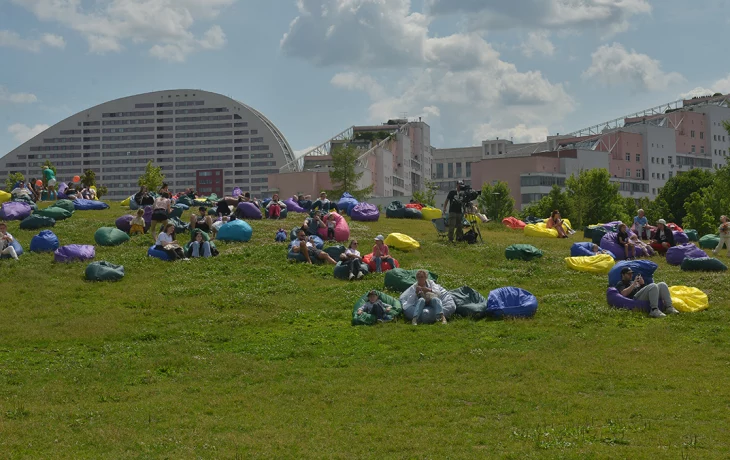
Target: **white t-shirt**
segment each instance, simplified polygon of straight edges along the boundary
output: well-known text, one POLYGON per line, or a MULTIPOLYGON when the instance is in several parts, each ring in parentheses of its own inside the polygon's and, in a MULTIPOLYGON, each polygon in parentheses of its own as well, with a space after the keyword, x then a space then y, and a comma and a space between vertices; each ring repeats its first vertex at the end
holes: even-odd
POLYGON ((165 247, 165 245, 170 244, 174 241, 172 236, 164 232, 161 232, 158 236, 156 241, 156 245, 165 247))
POLYGON ((220 229, 226 222, 221 221, 217 221, 212 224, 212 227, 217 233, 220 229))
POLYGON ((7 231, 4 235, 0 233, 0 250, 2 250, 11 245, 14 240, 13 236, 8 232, 7 231), (2 240, 3 236, 6 236, 10 238, 7 240, 3 239, 2 240))
POLYGON ((361 253, 358 250, 354 249, 348 249, 345 251, 345 255, 353 255, 359 258, 361 257, 361 253))

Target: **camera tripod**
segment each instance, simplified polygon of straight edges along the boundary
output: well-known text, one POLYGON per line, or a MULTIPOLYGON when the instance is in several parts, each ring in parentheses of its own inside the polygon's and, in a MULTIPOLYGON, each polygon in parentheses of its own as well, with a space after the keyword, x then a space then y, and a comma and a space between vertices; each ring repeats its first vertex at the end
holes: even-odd
POLYGON ((483 243, 483 239, 481 233, 479 224, 480 224, 478 216, 474 213, 465 213, 464 218, 468 223, 470 227, 476 234, 479 242, 483 243))

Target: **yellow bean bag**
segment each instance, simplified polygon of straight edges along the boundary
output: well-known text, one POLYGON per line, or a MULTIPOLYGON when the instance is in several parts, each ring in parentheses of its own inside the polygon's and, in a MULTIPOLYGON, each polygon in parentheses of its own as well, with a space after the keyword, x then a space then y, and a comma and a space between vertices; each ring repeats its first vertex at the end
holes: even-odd
POLYGON ((429 207, 425 207, 421 209, 422 217, 425 220, 430 221, 434 219, 438 219, 443 217, 442 210, 437 208, 429 207))
POLYGON ((406 251, 420 248, 419 242, 407 235, 399 233, 392 233, 387 236, 385 240, 385 244, 391 247, 406 251))
MULTIPOLYGON (((558 234, 557 230, 553 229, 548 229, 545 222, 541 222, 536 224, 529 224, 525 226, 524 230, 524 234, 527 236, 539 237, 548 238, 557 238, 558 234)), ((570 220, 564 219, 563 218, 564 222, 563 226, 566 232, 571 228, 570 220)))
POLYGON ((611 269, 615 264, 613 257, 607 254, 598 254, 594 256, 572 257, 565 258, 566 264, 568 268, 579 271, 600 274, 608 274, 611 269))
POLYGON ((10 201, 12 197, 11 194, 4 191, 0 190, 0 203, 4 203, 10 201))
POLYGON ((709 303, 708 296, 703 292, 697 288, 684 286, 671 286, 669 289, 673 307, 682 312, 697 312, 709 308, 709 303))
POLYGON ((125 206, 129 206, 130 204, 131 197, 129 197, 120 203, 122 204, 120 205, 125 206))

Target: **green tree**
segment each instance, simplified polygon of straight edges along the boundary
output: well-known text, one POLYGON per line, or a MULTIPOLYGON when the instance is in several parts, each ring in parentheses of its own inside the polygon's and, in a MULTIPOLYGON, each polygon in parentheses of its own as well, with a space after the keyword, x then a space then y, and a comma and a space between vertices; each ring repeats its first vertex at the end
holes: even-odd
POLYGON ((87 187, 96 186, 95 173, 92 169, 87 169, 81 177, 81 182, 84 187, 87 187))
POLYGON ((97 187, 97 191, 96 196, 97 194, 97 199, 100 199, 109 192, 106 186, 101 185, 97 187))
POLYGON ((138 182, 138 186, 146 186, 148 190, 153 191, 157 191, 161 186, 165 178, 164 174, 162 172, 161 167, 157 167, 153 165, 152 161, 149 161, 146 166, 144 174, 139 177, 138 182))
POLYGON ((425 191, 417 191, 413 192, 413 199, 418 202, 424 205, 435 207, 435 197, 438 190, 436 183, 430 180, 426 179, 424 182, 425 191))
POLYGON ((482 192, 477 201, 480 209, 492 220, 500 221, 505 218, 513 214, 514 210, 515 201, 511 196, 509 187, 506 182, 500 181, 495 184, 484 183, 482 187, 482 192))
POLYGON ((699 191, 712 185, 714 180, 712 172, 700 169, 694 169, 670 178, 662 188, 656 199, 664 200, 668 207, 668 214, 661 216, 669 221, 674 222, 681 226, 684 226, 683 220, 686 213, 684 204, 689 198, 691 194, 699 191))
POLYGON ((710 234, 715 232, 715 223, 716 219, 713 215, 709 198, 710 188, 706 188, 698 192, 693 192, 684 204, 685 215, 683 223, 686 228, 692 228, 698 231, 700 235, 710 234))
POLYGON ((351 145, 347 145, 337 149, 331 152, 333 166, 329 173, 330 179, 333 185, 332 196, 341 196, 343 193, 348 192, 357 199, 361 201, 369 197, 373 189, 373 184, 363 189, 357 189, 358 184, 364 173, 362 172, 358 173, 354 170, 356 161, 362 152, 361 152, 351 145))
POLYGON ((624 204, 623 208, 624 210, 624 214, 628 216, 630 220, 637 214, 638 209, 640 209, 637 205, 637 200, 631 197, 624 197, 624 204))
POLYGON ((625 210, 625 202, 619 191, 619 185, 610 181, 610 173, 605 169, 582 170, 578 175, 572 175, 566 181, 566 192, 570 206, 571 213, 567 216, 575 228, 580 228, 584 225, 588 225, 603 222, 607 222, 619 219, 625 221, 629 220, 625 210))
POLYGON ((15 184, 20 181, 24 181, 25 179, 24 175, 22 173, 18 172, 13 172, 15 173, 10 173, 8 177, 5 182, 5 188, 7 192, 11 192, 15 184))
POLYGON ((539 201, 531 204, 526 207, 521 214, 524 218, 531 216, 542 218, 546 218, 550 216, 553 210, 560 210, 561 214, 567 217, 571 215, 571 207, 567 195, 559 185, 553 185, 551 191, 539 201))

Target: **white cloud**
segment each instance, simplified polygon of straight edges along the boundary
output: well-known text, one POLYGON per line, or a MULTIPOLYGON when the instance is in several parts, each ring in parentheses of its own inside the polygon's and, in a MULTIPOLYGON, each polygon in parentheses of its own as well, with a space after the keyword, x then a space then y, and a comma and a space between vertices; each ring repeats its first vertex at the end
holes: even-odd
POLYGON ((550 34, 546 31, 539 31, 535 32, 530 32, 526 41, 521 45, 522 52, 527 58, 532 57, 536 52, 547 56, 552 56, 555 51, 555 45, 549 40, 550 34))
POLYGON ((628 84, 639 90, 654 91, 665 90, 671 85, 683 82, 684 78, 681 74, 674 72, 665 73, 661 68, 660 62, 645 54, 640 54, 633 50, 627 51, 621 44, 602 45, 592 55, 592 65, 582 74, 586 78, 592 78, 605 85, 612 86, 628 84))
POLYGON ((682 93, 678 96, 682 99, 690 99, 694 97, 701 97, 711 95, 715 93, 715 91, 701 87, 697 87, 687 92, 682 93))
POLYGON ((386 96, 385 89, 372 77, 367 75, 363 75, 353 72, 337 73, 331 80, 331 83, 335 86, 350 90, 358 90, 366 92, 373 99, 380 99, 386 96))
POLYGON ((20 143, 24 143, 42 132, 49 128, 51 126, 44 124, 38 124, 32 127, 28 126, 24 124, 17 123, 8 127, 8 132, 13 135, 14 139, 20 143))
MULTIPOLYGON (((149 46, 149 53, 153 56, 172 61, 184 61, 189 54, 205 50, 221 49, 226 43, 225 33, 215 24, 199 38, 193 32, 197 21, 208 21, 217 17, 223 9, 233 4, 238 0, 98 0, 90 4, 84 4, 79 0, 10 0, 29 10, 41 21, 56 22, 79 33, 87 40, 90 51, 99 54, 122 51, 129 43, 136 45, 145 44, 149 46)), ((51 46, 60 46, 59 37, 44 35, 44 42, 51 46)))
POLYGON ((0 47, 5 47, 14 48, 26 51, 35 52, 40 52, 43 46, 62 49, 65 48, 65 39, 61 36, 50 34, 45 34, 39 39, 29 39, 21 37, 18 33, 8 30, 0 30, 0 47))
POLYGON ((34 103, 38 101, 37 97, 31 93, 12 93, 8 90, 4 86, 0 85, 0 104, 5 103, 23 104, 34 103))
POLYGON ((703 87, 697 87, 685 93, 681 93, 679 96, 680 98, 687 99, 694 97, 698 97, 712 95, 716 93, 730 94, 730 73, 728 76, 724 78, 718 80, 711 85, 712 89, 708 89, 703 87))

